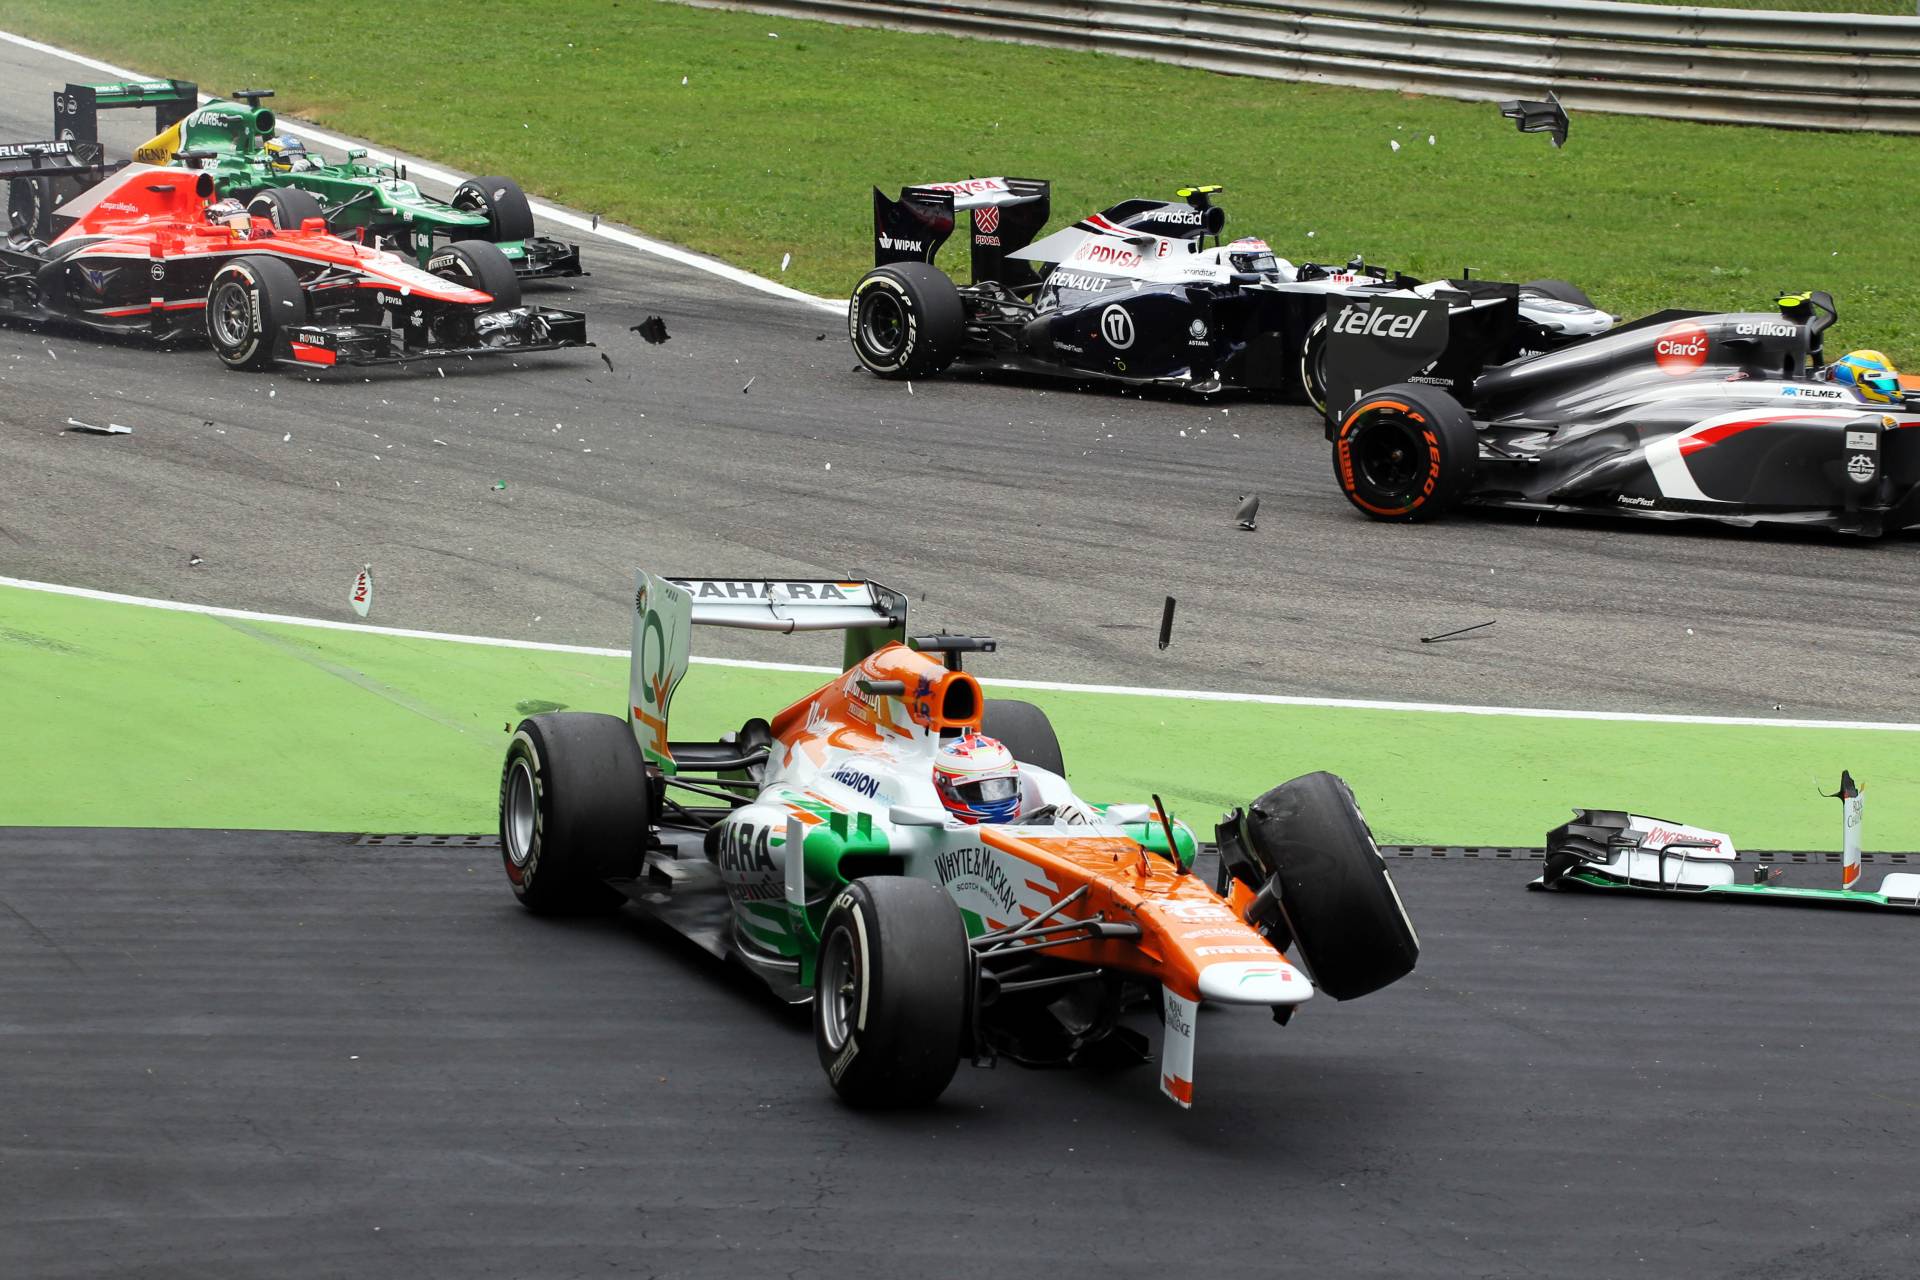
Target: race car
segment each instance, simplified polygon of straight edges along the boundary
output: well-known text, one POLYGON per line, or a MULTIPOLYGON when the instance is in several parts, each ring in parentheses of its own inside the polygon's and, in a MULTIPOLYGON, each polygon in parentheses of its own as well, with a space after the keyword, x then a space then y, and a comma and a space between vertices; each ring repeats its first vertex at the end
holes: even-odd
MULTIPOLYGON (((278 228, 294 229, 309 217, 323 217, 331 230, 371 245, 410 254, 422 268, 444 246, 455 241, 493 241, 522 280, 582 276, 579 246, 537 235, 528 199, 514 180, 493 175, 463 182, 446 202, 427 195, 406 178, 403 166, 370 162, 364 149, 349 149, 344 162, 329 162, 295 136, 279 132, 275 113, 259 105, 274 92, 251 89, 235 92, 236 101, 214 100, 199 106, 197 86, 182 80, 91 85, 71 84, 55 96, 56 125, 63 139, 96 142, 100 109, 155 106, 159 133, 132 153, 136 163, 185 165, 211 174, 218 196, 239 199, 278 228)), ((37 233, 50 238, 50 225, 37 233)))
POLYGON ((1784 295, 1773 312, 1725 313, 1668 310, 1544 355, 1501 363, 1503 330, 1513 324, 1514 299, 1498 294, 1431 299, 1403 295, 1329 304, 1331 386, 1345 390, 1328 426, 1335 480, 1356 509, 1379 521, 1426 520, 1462 504, 1665 519, 1706 518, 1736 525, 1776 523, 1822 526, 1874 538, 1920 524, 1920 391, 1876 359, 1825 362, 1823 335, 1838 317, 1830 293, 1784 295))
POLYGON ((1184 1108, 1192 1104, 1199 1005, 1261 1007, 1283 1026, 1316 990, 1343 1001, 1371 993, 1412 971, 1419 941, 1349 789, 1327 772, 1293 779, 1221 820, 1211 877, 1196 869, 1197 837, 1161 804, 1093 804, 1070 787, 1059 742, 1045 713, 1028 703, 987 699, 961 659, 997 647, 983 636, 906 636, 906 597, 875 582, 665 578, 640 570, 633 599, 629 705, 624 716, 555 711, 521 720, 507 749, 498 796, 503 867, 515 896, 533 912, 608 911, 627 903, 760 978, 783 1001, 812 1004, 817 1056, 836 1093, 855 1106, 926 1105, 947 1089, 961 1060, 1049 1065, 1146 1060, 1148 1039, 1122 1019, 1139 1008, 1158 1009, 1165 1027, 1157 1074, 1162 1092, 1184 1108), (795 702, 712 742, 671 739, 668 707, 689 664, 691 628, 698 626, 843 633, 843 672, 795 702))
MULTIPOLYGON (((496 246, 484 241, 457 242, 438 249, 423 271, 398 254, 360 246, 329 233, 318 217, 294 229, 278 229, 232 200, 216 200, 210 174, 132 163, 60 207, 68 228, 50 243, 16 232, 0 247, 0 315, 18 319, 73 323, 98 331, 171 339, 204 334, 223 363, 233 369, 260 370, 282 362, 311 367, 392 363, 457 355, 513 354, 586 345, 584 315, 520 303, 518 279, 496 246)), ((35 144, 34 173, 64 181, 99 168, 74 159, 71 143, 35 144)))

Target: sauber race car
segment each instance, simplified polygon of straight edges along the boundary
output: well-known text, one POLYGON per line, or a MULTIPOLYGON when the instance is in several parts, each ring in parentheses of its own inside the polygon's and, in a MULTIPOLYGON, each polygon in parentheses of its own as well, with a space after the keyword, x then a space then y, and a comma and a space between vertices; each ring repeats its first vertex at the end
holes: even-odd
POLYGON ((1830 294, 1783 296, 1776 312, 1715 314, 1668 310, 1548 354, 1502 363, 1502 332, 1514 323, 1512 297, 1428 299, 1402 295, 1330 304, 1330 380, 1342 408, 1328 419, 1335 479, 1354 506, 1375 520, 1424 520, 1462 504, 1664 518, 1705 517, 1739 525, 1772 522, 1821 525, 1872 537, 1920 524, 1920 393, 1869 351, 1826 364, 1821 337, 1837 317, 1830 294))
POLYGON ((627 903, 757 976, 783 1001, 813 1004, 817 1055, 834 1089, 855 1106, 923 1105, 944 1092, 962 1060, 1040 1065, 1147 1060, 1148 1039, 1122 1020, 1134 1008, 1157 1008, 1164 1023, 1158 1084, 1181 1107, 1192 1104, 1198 1005, 1258 1006, 1283 1025, 1316 989, 1342 1001, 1370 993, 1412 971, 1419 942, 1346 784, 1324 772, 1286 782, 1221 821, 1211 876, 1195 868, 1197 837, 1160 803, 1097 805, 1074 794, 1048 717, 1032 704, 987 699, 961 657, 996 647, 985 637, 906 635, 906 598, 873 582, 672 579, 636 574, 629 706, 625 717, 572 712, 535 715, 519 723, 504 759, 499 808, 504 869, 518 900, 536 912, 610 910, 627 903), (808 695, 715 741, 672 741, 667 708, 689 663, 689 632, 695 625, 844 633, 844 671, 808 695))
POLYGON ((281 361, 311 366, 389 363, 444 356, 517 353, 586 345, 584 316, 576 312, 521 305, 518 280, 499 250, 483 240, 442 246, 422 270, 397 254, 359 246, 329 233, 317 216, 295 229, 277 229, 234 201, 214 201, 210 175, 133 163, 61 206, 67 227, 51 244, 14 232, 0 247, 0 315, 33 321, 51 320, 163 340, 204 333, 218 357, 232 369, 265 369, 281 361))
POLYGON ((278 134, 275 113, 259 105, 271 90, 240 90, 233 101, 215 100, 199 106, 197 86, 180 80, 91 85, 71 84, 55 95, 56 126, 63 140, 98 141, 98 112, 103 109, 154 106, 158 134, 132 153, 138 163, 183 165, 210 173, 219 197, 240 199, 276 227, 293 229, 310 217, 324 217, 329 229, 377 248, 390 248, 412 256, 423 268, 440 249, 453 242, 483 240, 495 243, 521 280, 582 275, 578 246, 536 235, 530 204, 519 185, 505 176, 478 177, 462 183, 447 202, 423 194, 398 165, 369 163, 364 149, 351 149, 343 162, 329 162, 291 134, 278 134))

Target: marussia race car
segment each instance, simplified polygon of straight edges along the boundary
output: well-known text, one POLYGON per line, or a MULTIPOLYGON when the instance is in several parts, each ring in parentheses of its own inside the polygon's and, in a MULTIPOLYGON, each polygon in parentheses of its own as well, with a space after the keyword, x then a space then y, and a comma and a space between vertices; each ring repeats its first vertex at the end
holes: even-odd
POLYGON ((394 164, 369 164, 362 149, 349 150, 344 163, 330 163, 292 137, 275 137, 276 117, 259 102, 274 95, 270 90, 240 90, 233 101, 214 100, 198 107, 197 85, 180 80, 90 85, 71 84, 55 96, 56 129, 61 140, 98 141, 98 111, 112 108, 154 106, 158 134, 133 152, 135 162, 192 166, 212 175, 218 196, 239 199, 278 228, 293 229, 310 217, 324 217, 330 230, 379 248, 390 248, 410 255, 424 268, 438 250, 453 242, 483 240, 495 243, 521 280, 582 275, 579 246, 536 235, 530 204, 519 185, 505 176, 478 177, 462 183, 447 202, 426 195, 394 164))
POLYGON ((1158 805, 1091 805, 1073 794, 1051 724, 1032 704, 986 700, 960 655, 995 648, 986 638, 939 635, 906 640, 905 597, 871 582, 670 579, 637 573, 628 717, 552 712, 521 721, 507 751, 499 795, 504 870, 519 901, 536 912, 617 909, 625 900, 717 955, 742 964, 787 1002, 813 1001, 818 1057, 836 1091, 853 1105, 917 1105, 941 1095, 962 1059, 1047 1064, 1146 1059, 1146 1038, 1120 1021, 1127 1009, 1149 1001, 1165 1020, 1159 1086, 1181 1106, 1191 1105, 1199 1003, 1265 1007, 1283 1025, 1316 988, 1342 1001, 1370 993, 1412 971, 1419 942, 1350 791, 1333 774, 1315 773, 1278 786, 1220 824, 1216 877, 1195 871, 1196 837, 1158 805), (842 630, 846 671, 798 701, 715 742, 670 742, 667 707, 688 664, 690 628, 703 624, 777 631, 842 630), (992 811, 960 811, 936 783, 936 759, 976 748, 1002 753, 992 811))
MULTIPOLYGON (((69 227, 50 244, 15 232, 0 247, 0 315, 32 321, 66 321, 103 331, 166 339, 204 332, 221 361, 236 369, 265 369, 280 361, 315 366, 391 363, 445 356, 516 353, 586 345, 584 316, 576 312, 521 305, 518 281, 499 250, 482 240, 440 248, 423 271, 396 253, 362 247, 328 233, 317 217, 292 230, 277 229, 231 202, 210 205, 213 182, 208 174, 133 163, 61 206, 69 227)), ((61 180, 97 175, 102 166, 75 154, 76 143, 54 142, 0 148, 0 177, 29 174, 61 180)))
POLYGON ((1874 537, 1920 524, 1920 397, 1890 375, 1871 393, 1833 380, 1823 366, 1822 335, 1837 317, 1830 294, 1784 296, 1773 314, 1666 311, 1544 355, 1499 364, 1514 317, 1511 297, 1427 299, 1402 295, 1330 304, 1329 375, 1343 409, 1328 419, 1335 479, 1354 506, 1377 520, 1423 520, 1461 504, 1663 518, 1704 517, 1741 525, 1769 522, 1825 525, 1842 532, 1874 537))
MULTIPOLYGON (((1410 288, 1424 296, 1460 287, 1423 282, 1354 260, 1341 267, 1277 259, 1263 239, 1219 243, 1226 212, 1211 201, 1219 187, 1182 188, 1179 202, 1132 198, 1035 240, 1050 215, 1050 186, 1042 180, 995 177, 908 186, 896 201, 874 189, 875 266, 852 290, 849 336, 862 365, 883 378, 926 377, 955 363, 1186 388, 1203 393, 1234 388, 1298 393, 1324 412, 1325 299, 1410 288), (972 285, 958 286, 932 263, 963 209, 972 214, 972 285)), ((1507 357, 1547 350, 1609 328, 1615 318, 1594 308, 1581 290, 1563 281, 1537 281, 1519 288, 1522 322, 1510 331, 1507 357)))

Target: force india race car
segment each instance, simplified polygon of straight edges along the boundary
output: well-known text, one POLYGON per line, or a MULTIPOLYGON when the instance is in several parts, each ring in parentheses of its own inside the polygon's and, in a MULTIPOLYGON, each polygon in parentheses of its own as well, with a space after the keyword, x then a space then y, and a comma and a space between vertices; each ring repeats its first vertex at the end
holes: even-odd
POLYGON ((1182 1107, 1192 1104, 1197 1007, 1202 1003, 1266 1008, 1283 1025, 1316 988, 1342 1001, 1370 993, 1412 971, 1419 942, 1350 791, 1333 774, 1313 773, 1277 787, 1221 822, 1216 875, 1195 871, 1196 837, 1159 804, 1091 805, 1074 795, 1048 718, 1031 704, 986 699, 961 655, 995 648, 986 638, 939 635, 906 640, 905 597, 873 582, 668 579, 637 573, 628 717, 552 712, 520 721, 507 752, 499 796, 504 870, 519 901, 537 912, 616 909, 625 901, 762 979, 781 1000, 813 1003, 818 1057, 835 1090, 852 1105, 918 1105, 940 1096, 962 1059, 1043 1065, 1146 1060, 1146 1037, 1120 1021, 1127 1009, 1150 1003, 1165 1021, 1158 1083, 1182 1107), (846 671, 788 707, 712 742, 670 741, 667 707, 688 664, 690 628, 700 624, 786 632, 841 630, 846 671), (963 821, 935 787, 936 754, 970 749, 984 731, 1011 751, 1018 777, 990 814, 963 821))
MULTIPOLYGON (((1182 188, 1178 202, 1131 198, 1036 240, 1050 215, 1050 186, 1042 180, 995 177, 908 186, 896 201, 874 189, 875 267, 854 286, 849 313, 850 339, 864 367, 883 378, 926 377, 959 362, 982 367, 1184 387, 1203 394, 1229 388, 1297 393, 1324 412, 1325 299, 1406 289, 1428 297, 1460 287, 1423 282, 1354 260, 1340 267, 1277 258, 1265 241, 1251 238, 1219 243, 1226 212, 1211 201, 1219 187, 1182 188), (962 210, 972 212, 972 284, 960 287, 932 263, 962 210)), ((1521 322, 1512 328, 1503 358, 1549 349, 1608 328, 1615 318, 1594 308, 1581 290, 1563 281, 1537 281, 1519 288, 1521 322)))
POLYGON ((1499 364, 1502 328, 1513 323, 1511 298, 1433 299, 1399 296, 1330 305, 1329 377, 1343 408, 1328 419, 1335 479, 1355 507, 1379 521, 1425 520, 1463 504, 1664 518, 1705 517, 1740 525, 1770 522, 1823 525, 1845 533, 1875 537, 1920 524, 1920 396, 1891 375, 1864 389, 1834 381, 1823 366, 1822 335, 1837 317, 1830 294, 1782 297, 1777 312, 1712 314, 1669 310, 1544 355, 1499 364))
POLYGON ((522 280, 583 275, 578 246, 538 235, 525 192, 511 179, 494 175, 466 180, 446 202, 424 194, 397 165, 368 163, 364 149, 350 149, 344 162, 330 163, 292 136, 277 136, 275 113, 260 106, 271 90, 240 90, 233 101, 216 100, 197 106, 198 88, 190 82, 165 80, 93 85, 70 84, 55 96, 55 125, 62 140, 97 142, 100 109, 154 106, 158 134, 133 152, 135 162, 191 166, 211 174, 219 197, 240 199, 275 226, 292 230, 309 217, 324 217, 330 231, 411 255, 423 268, 440 248, 454 242, 484 240, 495 244, 522 280))
MULTIPOLYGON (((32 321, 64 321, 99 330, 162 339, 204 333, 221 361, 236 369, 264 369, 282 361, 311 366, 379 364, 446 356, 519 353, 587 344, 582 314, 520 304, 518 280, 496 247, 481 240, 444 246, 422 270, 397 254, 363 247, 329 234, 317 217, 292 230, 277 229, 231 202, 211 203, 213 180, 206 174, 133 163, 61 206, 69 227, 50 243, 15 233, 0 248, 0 315, 32 321)), ((0 154, 0 178, 10 173, 94 175, 101 166, 74 155, 75 144, 56 142, 13 147, 0 154)))

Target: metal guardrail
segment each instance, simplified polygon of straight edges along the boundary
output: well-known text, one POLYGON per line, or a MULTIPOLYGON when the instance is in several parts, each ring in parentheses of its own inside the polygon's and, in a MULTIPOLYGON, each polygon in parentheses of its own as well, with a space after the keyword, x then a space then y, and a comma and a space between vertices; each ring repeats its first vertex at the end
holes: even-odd
POLYGON ((701 7, 741 9, 828 21, 1098 51, 1238 74, 1466 98, 1540 97, 1550 88, 1571 108, 1721 123, 1920 134, 1920 18, 1663 6, 1596 0, 1326 0, 1318 5, 1252 0, 684 0, 701 7))

